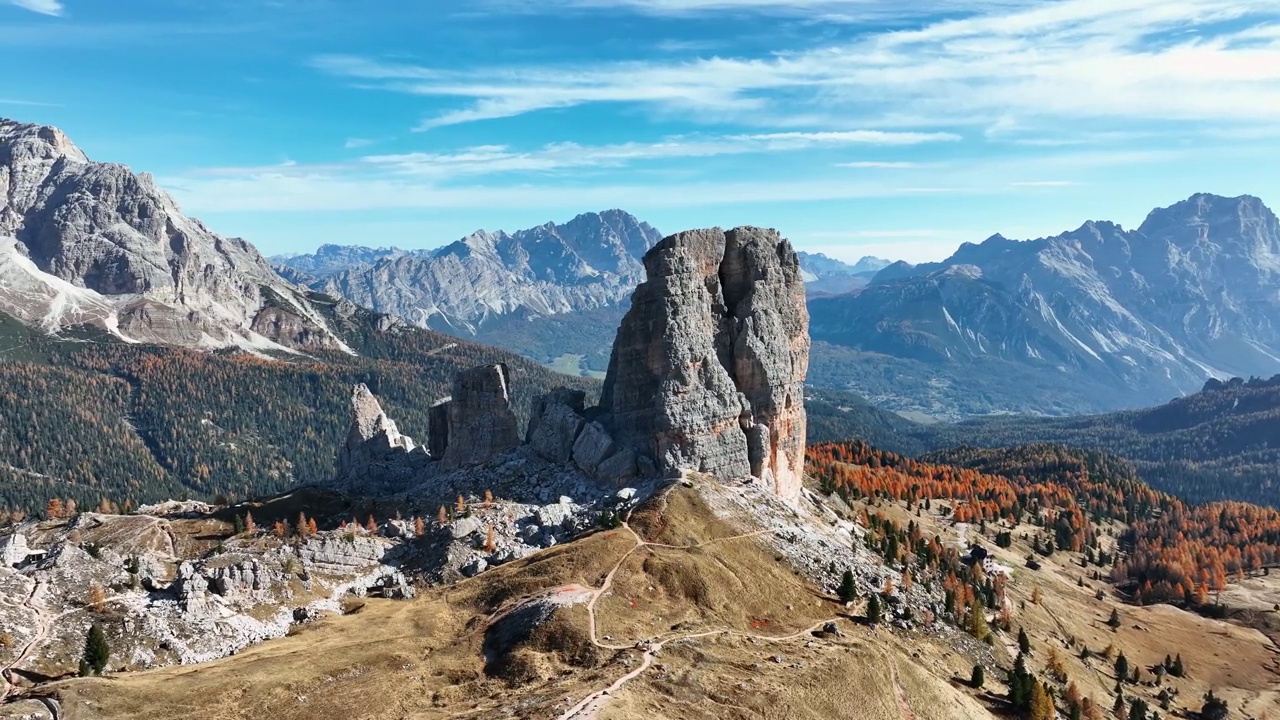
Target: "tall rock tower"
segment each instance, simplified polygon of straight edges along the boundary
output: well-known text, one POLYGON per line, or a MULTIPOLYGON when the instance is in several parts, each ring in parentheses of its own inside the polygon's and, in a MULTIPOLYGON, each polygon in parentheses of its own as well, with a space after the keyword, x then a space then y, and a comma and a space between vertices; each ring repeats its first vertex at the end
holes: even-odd
POLYGON ((807 428, 802 392, 809 356, 808 316, 798 258, 791 245, 774 230, 744 227, 724 232, 720 228, 689 231, 667 237, 644 255, 647 280, 635 290, 631 307, 619 329, 599 404, 616 439, 634 447, 641 457, 649 456, 660 473, 669 476, 689 469, 728 479, 752 476, 784 498, 799 498, 807 428))

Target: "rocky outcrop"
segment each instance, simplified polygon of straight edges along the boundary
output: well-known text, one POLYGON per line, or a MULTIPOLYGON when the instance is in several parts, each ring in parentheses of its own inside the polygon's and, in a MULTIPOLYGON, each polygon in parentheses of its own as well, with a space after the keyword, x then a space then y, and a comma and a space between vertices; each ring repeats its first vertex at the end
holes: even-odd
POLYGON ((387 417, 380 404, 365 384, 358 384, 353 388, 352 401, 353 418, 347 439, 339 454, 338 463, 339 476, 353 481, 353 490, 368 492, 377 489, 363 486, 361 479, 376 475, 373 471, 374 466, 394 464, 397 458, 417 451, 413 439, 401 434, 394 421, 387 417))
POLYGON ((31 554, 25 535, 20 532, 15 532, 9 535, 0 538, 0 563, 7 567, 16 567, 26 560, 31 554))
POLYGON ((569 461, 572 457, 574 444, 584 425, 585 392, 562 389, 533 399, 526 439, 534 453, 547 460, 561 463, 569 461))
POLYGON ((195 219, 186 216, 149 174, 136 174, 123 165, 93 162, 58 129, 0 119, 0 311, 52 332, 71 325, 94 325, 123 339, 198 347, 239 346, 247 348, 314 347, 345 348, 301 289, 281 279, 252 245, 242 239, 221 237, 195 219))
POLYGON ((690 231, 665 238, 644 257, 648 280, 638 287, 618 333, 599 405, 614 439, 653 461, 658 471, 669 476, 691 469, 727 479, 754 476, 779 495, 794 501, 799 495, 804 449, 805 421, 802 385, 807 370, 809 345, 803 283, 797 258, 789 243, 772 230, 740 228, 726 232, 716 229, 690 231))
POLYGON ((446 467, 453 468, 483 462, 520 444, 518 421, 512 409, 509 389, 510 373, 505 363, 480 367, 459 373, 455 379, 451 399, 448 404, 448 441, 441 460, 446 467))
POLYGON ((622 487, 637 478, 674 477, 688 469, 727 479, 755 478, 766 488, 791 502, 799 498, 806 426, 802 388, 809 352, 803 282, 796 254, 776 231, 743 228, 690 231, 665 239, 644 257, 649 279, 638 288, 617 336, 600 406, 587 409, 584 392, 561 389, 532 399, 523 454, 503 455, 521 444, 511 403, 510 373, 506 365, 488 365, 457 374, 450 398, 429 408, 428 456, 441 460, 421 477, 403 475, 394 483, 387 480, 406 463, 380 463, 390 452, 415 457, 366 388, 356 387, 355 420, 339 466, 348 477, 377 474, 376 478, 356 483, 365 495, 378 486, 389 492, 408 490, 407 479, 438 494, 444 475, 459 468, 502 462, 513 471, 530 457, 572 469, 604 487, 622 487))

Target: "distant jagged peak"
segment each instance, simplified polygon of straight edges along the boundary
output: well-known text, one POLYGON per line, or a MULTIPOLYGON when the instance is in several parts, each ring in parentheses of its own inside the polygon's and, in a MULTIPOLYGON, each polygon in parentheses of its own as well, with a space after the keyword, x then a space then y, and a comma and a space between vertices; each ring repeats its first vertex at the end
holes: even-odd
POLYGON ((1250 195, 1229 197, 1206 193, 1195 193, 1187 199, 1166 207, 1152 210, 1137 231, 1144 234, 1168 230, 1172 228, 1239 221, 1257 221, 1274 228, 1277 222, 1275 214, 1260 198, 1250 195))

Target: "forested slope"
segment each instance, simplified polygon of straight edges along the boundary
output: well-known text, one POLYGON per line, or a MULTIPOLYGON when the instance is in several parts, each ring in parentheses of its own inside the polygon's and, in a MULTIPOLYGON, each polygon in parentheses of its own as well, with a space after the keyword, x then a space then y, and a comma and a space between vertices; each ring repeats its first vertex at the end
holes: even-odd
POLYGON ((427 407, 449 393, 453 376, 460 369, 493 362, 508 362, 514 375, 514 404, 518 413, 526 413, 533 395, 564 384, 595 392, 593 381, 564 376, 506 352, 407 326, 343 303, 316 298, 357 356, 334 352, 321 356, 258 357, 242 353, 209 353, 148 346, 60 341, 25 332, 17 324, 0 324, 7 332, 0 345, 0 509, 40 511, 51 496, 75 500, 78 505, 147 503, 171 497, 252 497, 327 479, 349 426, 351 385, 368 383, 405 432, 425 440, 427 407))
POLYGON ((1280 376, 1269 379, 1210 381, 1201 392, 1152 408, 1079 418, 1042 418, 1004 417, 920 428, 912 434, 932 449, 966 444, 994 447, 1036 442, 1049 442, 1107 451, 1133 460, 1142 478, 1156 488, 1191 502, 1237 500, 1280 507, 1280 376))

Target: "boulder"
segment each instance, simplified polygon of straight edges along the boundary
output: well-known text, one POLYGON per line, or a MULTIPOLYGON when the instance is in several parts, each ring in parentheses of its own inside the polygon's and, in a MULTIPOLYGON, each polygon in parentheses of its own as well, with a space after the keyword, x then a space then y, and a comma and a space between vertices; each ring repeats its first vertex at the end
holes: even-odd
POLYGON ((615 444, 612 436, 606 428, 598 422, 585 423, 585 425, 574 443, 572 450, 572 459, 577 466, 589 474, 593 474, 599 464, 615 452, 615 444))
POLYGON ((533 399, 526 440, 534 453, 551 462, 567 462, 572 458, 574 445, 585 424, 583 416, 585 395, 582 391, 558 390, 533 399))

